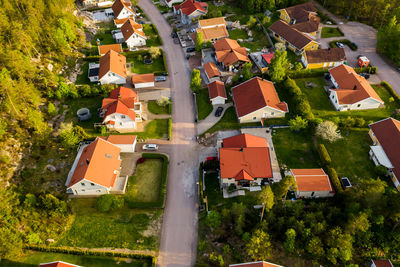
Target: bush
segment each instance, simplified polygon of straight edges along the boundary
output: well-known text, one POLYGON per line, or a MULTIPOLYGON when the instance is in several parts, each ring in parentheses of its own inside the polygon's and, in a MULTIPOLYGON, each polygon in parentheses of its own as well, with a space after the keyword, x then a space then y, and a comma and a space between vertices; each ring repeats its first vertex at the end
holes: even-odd
POLYGON ((376 74, 378 72, 378 68, 374 66, 370 66, 368 67, 358 68, 354 68, 355 72, 358 73, 363 73, 376 74))
POLYGON ((343 188, 342 187, 336 171, 333 167, 326 167, 326 172, 330 178, 332 184, 337 194, 338 193, 343 192, 343 188))
POLYGON ((144 157, 140 158, 139 158, 136 163, 136 164, 140 164, 145 162, 146 160, 146 158, 142 158, 144 157))
POLYGON ((50 116, 54 116, 58 113, 57 112, 56 108, 52 102, 49 102, 47 108, 47 112, 50 116))
POLYGON ((329 154, 324 145, 325 144, 319 144, 317 148, 319 156, 323 165, 325 166, 329 166, 331 163, 331 158, 329 154))
POLYGON ((301 78, 318 77, 323 76, 324 74, 328 72, 328 70, 326 69, 320 68, 322 69, 305 69, 288 71, 287 75, 291 78, 301 78))
POLYGON ((295 112, 295 113, 307 120, 309 120, 309 121, 314 119, 314 115, 311 110, 311 107, 306 96, 303 94, 301 90, 297 85, 295 81, 289 78, 285 81, 285 86, 289 92, 292 96, 292 103, 294 103, 295 107, 294 106, 295 112))
POLYGON ((101 212, 106 212, 111 210, 112 208, 112 207, 114 196, 109 194, 105 194, 98 197, 96 203, 97 209, 101 212))
POLYGON ((383 81, 381 82, 381 86, 383 86, 389 93, 394 99, 399 105, 400 103, 400 97, 398 95, 391 86, 390 84, 385 81, 383 81))

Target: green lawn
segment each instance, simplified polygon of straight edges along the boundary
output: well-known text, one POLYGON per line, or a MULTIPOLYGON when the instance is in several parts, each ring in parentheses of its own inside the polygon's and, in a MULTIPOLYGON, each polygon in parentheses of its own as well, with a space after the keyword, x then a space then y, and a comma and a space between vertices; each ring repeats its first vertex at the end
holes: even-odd
POLYGON ((321 34, 321 38, 325 38, 338 37, 344 36, 344 34, 336 27, 323 27, 322 30, 321 34))
POLYGON ((97 45, 97 39, 99 39, 101 44, 102 45, 115 44, 116 42, 113 38, 111 32, 111 30, 102 30, 94 36, 91 42, 92 45, 97 45))
POLYGON ((11 260, 0 260, 0 266, 3 267, 9 266, 18 267, 22 267, 37 266, 41 263, 44 263, 58 261, 62 261, 81 266, 90 267, 105 266, 103 267, 114 266, 119 266, 123 267, 125 266, 140 267, 151 266, 151 260, 140 259, 142 260, 126 258, 102 257, 98 256, 76 255, 57 253, 40 252, 32 251, 27 251, 27 254, 25 256, 11 260))
POLYGON ((254 27, 251 31, 253 35, 252 34, 253 41, 251 42, 243 42, 239 44, 251 50, 252 52, 261 50, 262 49, 266 47, 270 47, 270 43, 269 43, 267 38, 263 32, 262 30, 257 27, 254 27))
POLYGON ((159 159, 146 159, 146 161, 137 165, 134 175, 129 178, 127 189, 125 195, 125 199, 129 202, 157 202, 160 196, 161 174, 163 161, 159 159))
POLYGON ((86 84, 91 84, 91 83, 88 77, 89 62, 85 62, 81 67, 81 73, 77 75, 77 78, 75 84, 79 85, 86 84))
POLYGON ((228 31, 229 35, 229 38, 236 40, 239 39, 243 39, 243 40, 248 38, 248 35, 246 30, 238 29, 232 29, 234 30, 230 30, 228 31))
POLYGON ((104 247, 119 248, 158 250, 160 230, 156 227, 157 221, 162 214, 162 210, 144 210, 130 209, 126 207, 121 209, 104 213, 97 211, 96 206, 96 198, 86 198, 82 199, 72 199, 71 203, 75 218, 70 229, 69 229, 61 240, 56 240, 55 246, 71 246, 93 248, 100 248, 104 247))
POLYGON ((154 1, 152 2, 157 2, 157 4, 155 4, 156 6, 160 11, 161 12, 167 12, 171 11, 171 8, 170 8, 164 4, 162 4, 158 1, 154 1))
POLYGON ((153 46, 161 46, 162 44, 162 42, 157 31, 157 30, 153 29, 155 28, 154 24, 143 24, 143 30, 145 34, 148 38, 146 41, 146 46, 150 47, 153 46))
POLYGON ((235 130, 245 126, 256 126, 261 124, 259 122, 255 123, 250 123, 240 124, 238 121, 236 113, 234 107, 229 107, 225 112, 223 116, 220 121, 209 129, 204 133, 203 132, 202 136, 206 134, 207 133, 213 133, 222 130, 235 130))
POLYGON ((198 120, 202 120, 204 119, 212 112, 213 108, 213 107, 210 101, 209 96, 208 90, 207 88, 203 88, 197 93, 196 94, 196 101, 198 116, 198 120))
POLYGON ((152 120, 146 127, 145 132, 141 132, 129 133, 130 134, 135 134, 140 139, 154 139, 167 138, 168 136, 168 119, 154 119, 156 120, 152 120))
POLYGON ((142 56, 135 55, 131 57, 127 57, 127 61, 128 63, 132 63, 132 72, 138 74, 144 74, 149 73, 162 72, 166 71, 164 67, 163 57, 161 56, 155 59, 153 59, 153 63, 151 64, 144 64, 143 58, 145 58, 142 56))
POLYGON ((272 134, 274 147, 277 157, 278 161, 280 165, 284 164, 289 168, 319 168, 318 162, 319 158, 314 148, 312 136, 302 132, 294 132, 289 129, 275 129, 272 134))
POLYGON ((362 129, 354 129, 347 131, 342 130, 342 139, 333 143, 323 142, 330 155, 332 161, 332 165, 336 170, 339 176, 347 176, 352 181, 356 181, 357 178, 376 178, 375 166, 372 160, 369 159, 369 153, 371 141, 368 135, 368 128, 362 129))
POLYGON ((385 103, 385 107, 383 108, 371 110, 349 111, 336 111, 331 103, 327 94, 322 87, 326 84, 324 80, 321 76, 321 78, 310 78, 296 79, 296 82, 301 89, 307 97, 310 103, 313 112, 315 116, 325 119, 331 119, 334 117, 360 117, 364 118, 366 122, 375 121, 391 116, 395 109, 399 108, 399 105, 394 102, 389 101, 390 96, 388 92, 382 87, 378 85, 373 85, 373 87, 378 94, 385 103), (318 86, 312 88, 306 88, 305 84, 308 80, 318 86))
POLYGON ((150 112, 154 114, 169 114, 169 105, 171 105, 171 103, 165 106, 162 106, 158 105, 156 100, 152 100, 147 103, 147 107, 150 112))

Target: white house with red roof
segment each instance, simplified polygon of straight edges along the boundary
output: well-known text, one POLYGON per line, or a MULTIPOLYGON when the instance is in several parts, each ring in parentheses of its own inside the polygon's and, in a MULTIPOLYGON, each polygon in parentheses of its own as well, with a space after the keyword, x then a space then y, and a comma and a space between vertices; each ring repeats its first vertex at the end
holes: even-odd
POLYGON ((279 97, 272 82, 262 79, 259 77, 255 77, 236 86, 231 89, 235 108, 240 123, 257 122, 263 119, 284 117, 288 110, 289 112, 287 103, 280 101, 279 97))
POLYGON ((268 180, 273 178, 269 148, 266 139, 264 138, 247 134, 242 134, 223 139, 221 146, 219 149, 220 173, 220 183, 222 188, 228 188, 232 183, 238 188, 245 187, 247 188, 260 186, 267 182, 268 180))
POLYGON ((193 19, 197 19, 201 16, 206 15, 208 10, 208 4, 204 2, 202 2, 195 0, 186 0, 186 1, 180 4, 174 5, 174 14, 176 15, 180 15, 182 25, 183 24, 187 24, 191 23, 193 19))
POLYGON ((118 53, 113 50, 109 50, 105 55, 100 58, 99 68, 98 73, 98 81, 102 84, 125 84, 127 76, 126 63, 126 57, 118 53))
POLYGON ((115 0, 112 6, 112 11, 113 9, 115 19, 123 19, 135 16, 135 12, 133 10, 131 5, 131 1, 119 0, 115 0))
POLYGON ((139 101, 138 94, 130 88, 120 87, 113 90, 108 98, 103 99, 102 106, 102 110, 99 116, 103 117, 103 122, 109 130, 112 130, 120 132, 125 132, 134 131, 136 128, 136 123, 142 121, 142 109, 141 104, 139 101))
POLYGON ((283 266, 268 262, 264 261, 257 261, 255 262, 251 262, 235 264, 230 264, 229 267, 283 267, 283 266))
POLYGON ((117 146, 101 138, 97 138, 93 143, 81 145, 78 151, 78 154, 69 173, 66 181, 67 193, 78 195, 101 195, 110 193, 116 183, 116 181, 119 176, 121 164, 120 153, 121 149, 117 146))
POLYGON ((225 104, 225 102, 227 99, 226 91, 225 88, 225 84, 222 82, 217 80, 217 81, 212 82, 207 85, 209 93, 209 97, 212 105, 218 105, 225 104))
POLYGON ((129 49, 134 49, 133 48, 141 46, 145 46, 147 38, 143 30, 143 29, 142 25, 137 23, 131 18, 130 18, 122 25, 121 29, 125 42, 127 45, 129 49))
POLYGON ((323 169, 291 169, 290 173, 294 178, 296 182, 297 186, 297 191, 295 192, 296 198, 314 198, 333 197, 335 193, 330 181, 329 176, 325 173, 323 169))
POLYGON ((61 261, 54 261, 56 262, 42 263, 38 266, 41 267, 81 267, 81 266, 73 264, 68 263, 61 261))
POLYGON ((386 167, 396 188, 400 191, 400 121, 392 118, 387 118, 380 121, 373 123, 369 125, 370 128, 369 135, 373 142, 373 146, 370 146, 369 156, 377 166, 382 166, 386 167))
POLYGON ((172 8, 174 4, 179 3, 180 3, 184 0, 163 0, 163 1, 168 7, 172 8))
POLYGON ((384 102, 383 101, 365 78, 357 74, 352 67, 343 64, 336 67, 329 69, 331 80, 336 89, 329 89, 329 98, 335 109, 339 111, 357 110, 376 109, 384 106, 384 102))

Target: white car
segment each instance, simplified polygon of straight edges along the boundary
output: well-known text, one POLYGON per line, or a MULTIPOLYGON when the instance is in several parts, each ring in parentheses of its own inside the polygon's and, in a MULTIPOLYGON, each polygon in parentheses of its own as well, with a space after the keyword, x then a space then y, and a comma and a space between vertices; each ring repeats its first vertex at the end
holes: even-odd
POLYGON ((142 149, 145 150, 154 151, 158 150, 158 145, 156 144, 147 144, 143 145, 142 149))

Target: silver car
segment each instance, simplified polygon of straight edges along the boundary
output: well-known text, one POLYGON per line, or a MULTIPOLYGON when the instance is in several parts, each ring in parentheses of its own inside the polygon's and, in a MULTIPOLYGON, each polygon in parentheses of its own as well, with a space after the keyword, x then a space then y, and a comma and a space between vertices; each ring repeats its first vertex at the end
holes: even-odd
POLYGON ((144 150, 153 151, 157 151, 158 149, 158 145, 156 144, 144 144, 142 148, 144 150))
POLYGON ((155 82, 159 82, 166 81, 167 78, 164 76, 158 76, 156 77, 155 78, 155 82))

